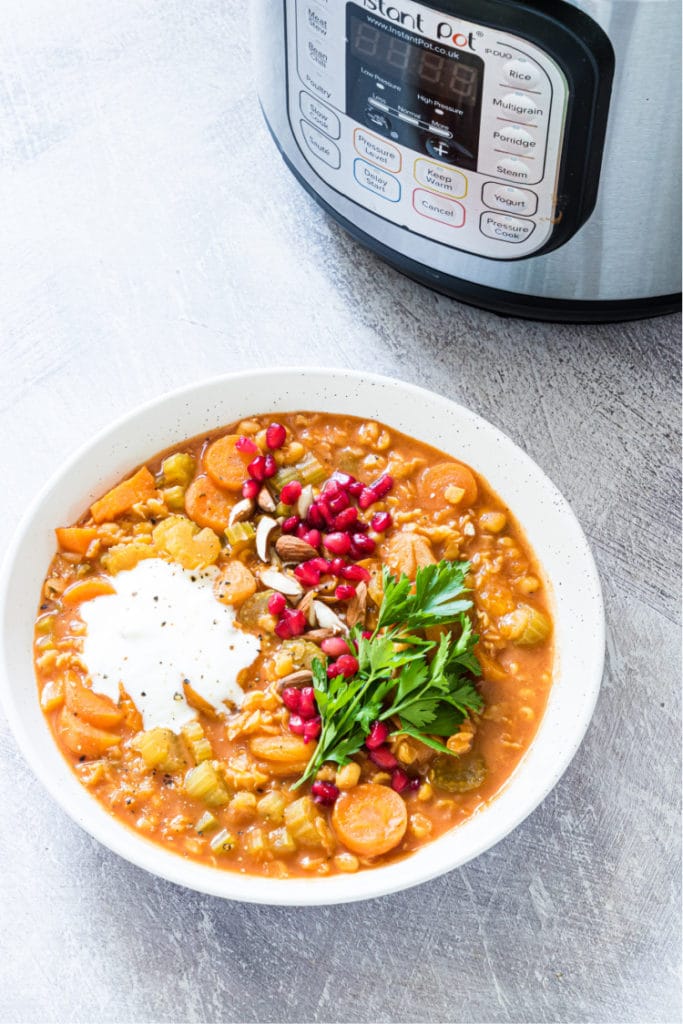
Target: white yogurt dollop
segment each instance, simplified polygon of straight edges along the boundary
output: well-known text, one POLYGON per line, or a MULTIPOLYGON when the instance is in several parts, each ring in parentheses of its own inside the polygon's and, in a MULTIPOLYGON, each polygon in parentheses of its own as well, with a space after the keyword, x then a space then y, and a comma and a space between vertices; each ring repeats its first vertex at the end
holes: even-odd
POLYGON ((186 570, 176 564, 153 558, 141 561, 131 570, 119 572, 112 581, 117 593, 95 598, 82 604, 80 614, 87 627, 82 656, 92 678, 93 690, 118 702, 120 682, 142 715, 145 729, 164 727, 177 731, 198 713, 188 705, 183 692, 183 680, 219 711, 225 712, 224 700, 241 705, 243 692, 236 679, 239 672, 253 663, 260 650, 259 639, 234 626, 235 610, 218 601, 213 591, 216 569, 186 570))

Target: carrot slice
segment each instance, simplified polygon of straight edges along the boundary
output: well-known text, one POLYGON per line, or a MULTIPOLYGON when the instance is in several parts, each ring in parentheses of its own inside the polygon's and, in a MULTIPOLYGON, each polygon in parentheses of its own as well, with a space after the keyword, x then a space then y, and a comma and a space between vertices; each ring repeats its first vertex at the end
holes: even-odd
POLYGON ((80 720, 102 729, 109 729, 119 724, 124 719, 124 712, 116 706, 112 700, 105 695, 96 693, 88 687, 73 673, 67 673, 65 681, 65 697, 67 709, 71 712, 80 720))
POLYGON ((256 592, 257 586, 256 580, 252 572, 241 562, 237 560, 232 560, 225 564, 214 584, 214 589, 216 596, 222 603, 234 606, 239 605, 256 592))
POLYGON ((98 535, 98 531, 92 527, 68 527, 66 528, 57 528, 55 532, 59 546, 62 550, 70 552, 84 555, 92 542, 98 535))
POLYGON ((121 683, 119 683, 119 706, 123 714, 126 727, 136 733, 142 731, 144 727, 143 718, 132 699, 126 691, 121 683))
POLYGON ((395 848, 403 839, 407 826, 407 811, 405 802, 398 793, 388 787, 368 782, 343 793, 336 801, 332 814, 332 825, 339 839, 354 853, 368 857, 379 856, 395 848))
POLYGON ((239 491, 245 479, 248 475, 247 466, 254 456, 250 454, 241 452, 236 447, 240 435, 226 435, 210 445, 204 455, 203 461, 207 472, 216 485, 232 491, 239 491))
POLYGON ((113 520, 132 508, 136 503, 146 501, 156 494, 156 486, 154 478, 147 468, 144 466, 130 478, 117 485, 92 505, 90 509, 93 519, 97 523, 113 520))
POLYGON ((183 691, 187 704, 203 714, 211 720, 217 720, 219 715, 215 707, 196 691, 187 680, 183 680, 183 691))
POLYGON ((62 740, 69 750, 78 755, 88 758, 95 758, 100 756, 110 748, 120 743, 122 738, 118 735, 98 728, 83 720, 67 708, 64 708, 60 715, 59 723, 62 740))
POLYGON ((67 587, 62 596, 62 600, 68 604, 75 604, 84 602, 100 596, 109 595, 116 593, 115 589, 109 581, 100 577, 84 579, 76 582, 67 587))
POLYGON ((478 489, 474 474, 467 466, 456 462, 442 462, 426 469, 418 482, 418 496, 423 507, 432 510, 440 509, 452 503, 462 509, 471 507, 477 499, 478 489))
POLYGON ((195 478, 187 490, 185 496, 185 510, 192 520, 201 527, 208 527, 221 534, 226 529, 233 504, 232 500, 206 476, 202 475, 195 478))

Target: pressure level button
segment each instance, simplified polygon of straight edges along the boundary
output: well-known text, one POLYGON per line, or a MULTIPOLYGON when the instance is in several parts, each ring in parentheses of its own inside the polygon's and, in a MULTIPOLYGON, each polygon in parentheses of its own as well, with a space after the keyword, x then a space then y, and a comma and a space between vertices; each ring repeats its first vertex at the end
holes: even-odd
POLYGON ((522 89, 532 89, 536 87, 540 80, 541 73, 539 67, 523 56, 519 56, 507 62, 503 68, 503 76, 504 80, 522 89))

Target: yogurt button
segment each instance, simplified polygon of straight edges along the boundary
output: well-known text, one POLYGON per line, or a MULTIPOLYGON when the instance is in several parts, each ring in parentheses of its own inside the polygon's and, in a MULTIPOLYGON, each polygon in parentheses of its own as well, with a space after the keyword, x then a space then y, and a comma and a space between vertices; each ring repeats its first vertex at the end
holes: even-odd
POLYGON ((538 206, 538 198, 535 192, 500 183, 488 182, 483 185, 482 196, 484 204, 493 209, 501 210, 526 216, 534 215, 538 206))
POLYGON ((521 56, 508 61, 503 68, 503 76, 506 81, 523 89, 532 89, 540 82, 540 69, 536 65, 526 58, 521 56))

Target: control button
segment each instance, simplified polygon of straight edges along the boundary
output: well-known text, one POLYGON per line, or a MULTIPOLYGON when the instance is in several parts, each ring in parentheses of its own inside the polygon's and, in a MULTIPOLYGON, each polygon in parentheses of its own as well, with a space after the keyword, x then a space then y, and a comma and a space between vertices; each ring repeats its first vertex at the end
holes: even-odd
POLYGON ((356 157, 353 170, 355 180, 363 187, 371 191, 375 194, 391 202, 399 202, 401 195, 401 187, 398 179, 364 160, 356 157))
POLYGON ((315 156, 334 169, 338 169, 341 164, 341 154, 339 149, 332 141, 311 125, 302 120, 300 123, 301 130, 305 141, 309 149, 315 156))
POLYGON ((493 131, 493 139, 495 144, 508 146, 513 149, 518 149, 521 151, 533 151, 537 145, 535 137, 527 129, 517 125, 505 125, 498 128, 493 131))
POLYGON ((380 111, 371 107, 368 107, 365 112, 365 119, 367 123, 378 130, 389 132, 392 126, 392 123, 388 116, 380 111))
POLYGON ((449 198, 438 196, 419 187, 413 191, 413 206, 416 212, 422 216, 456 228, 462 227, 465 222, 465 209, 461 203, 449 198))
POLYGON ((300 111, 308 121, 331 138, 338 139, 341 134, 341 127, 339 118, 333 111, 306 92, 300 91, 300 111))
POLYGON ((463 156, 472 158, 473 154, 463 146, 453 140, 447 141, 441 139, 427 138, 425 144, 425 148, 429 155, 442 160, 447 160, 450 162, 456 162, 459 157, 463 156))
POLYGON ((303 49, 306 56, 311 65, 323 71, 327 71, 328 67, 329 57, 328 53, 321 47, 318 41, 308 38, 305 42, 303 49))
POLYGON ((541 74, 539 67, 523 56, 519 56, 507 62, 503 68, 503 74, 504 80, 523 89, 532 89, 539 83, 541 74))
POLYGON ((306 3, 299 6, 299 17, 300 25, 304 25, 312 32, 323 38, 327 37, 329 28, 326 12, 314 3, 306 3))
POLYGON ((527 164, 513 156, 504 156, 497 160, 495 168, 495 173, 503 178, 523 182, 532 180, 532 172, 530 168, 527 164))
POLYGON ((545 113, 530 95, 519 92, 511 92, 502 97, 492 97, 492 104, 496 112, 513 120, 518 117, 524 120, 530 119, 535 120, 544 117, 545 113))
POLYGON ((485 205, 493 209, 502 210, 526 216, 531 216, 536 212, 538 205, 538 196, 531 191, 493 182, 486 182, 482 190, 482 199, 485 205))
POLYGON ((419 158, 415 161, 414 170, 414 177, 421 184, 430 189, 445 193, 456 198, 463 198, 467 193, 467 178, 461 173, 454 169, 423 158, 419 158))
POLYGON ((391 172, 399 172, 402 165, 402 157, 399 149, 384 139, 376 136, 360 128, 356 128, 354 132, 354 149, 366 160, 391 172))
POLYGON ((518 244, 526 240, 533 232, 535 228, 534 222, 500 214, 484 212, 481 216, 480 223, 480 232, 490 238, 514 244, 518 244))

